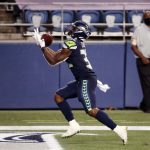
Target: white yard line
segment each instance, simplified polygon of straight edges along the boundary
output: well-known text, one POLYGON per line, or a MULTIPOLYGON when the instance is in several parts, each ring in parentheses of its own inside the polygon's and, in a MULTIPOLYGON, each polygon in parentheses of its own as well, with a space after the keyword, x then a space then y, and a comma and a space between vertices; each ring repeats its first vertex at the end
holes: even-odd
MULTIPOLYGON (((44 149, 45 150, 64 150, 64 149, 59 143, 55 137, 55 135, 59 135, 63 133, 61 132, 49 132, 45 133, 41 132, 14 132, 16 133, 12 132, 14 133, 1 133, 0 136, 0 141, 1 142, 3 142, 3 145, 6 141, 8 146, 10 143, 18 144, 19 143, 24 143, 26 140, 26 143, 30 142, 30 140, 32 141, 32 139, 28 139, 23 139, 23 137, 27 137, 35 135, 38 135, 38 133, 41 133, 41 137, 45 143, 46 145, 44 149)), ((84 133, 80 133, 80 135, 85 136, 96 136, 99 134, 84 133)), ((25 146, 28 147, 28 144, 25 146)), ((38 149, 38 145, 37 148, 35 149, 38 149)), ((33 139, 36 140, 36 138, 33 139)), ((0 146, 2 144, 0 143, 0 146)), ((6 149, 8 150, 10 148, 6 149)), ((18 150, 18 148, 16 149, 18 150)), ((20 147, 19 149, 21 149, 20 147)))
POLYGON ((56 139, 55 138, 53 134, 44 134, 43 133, 42 138, 46 143, 48 147, 48 150, 63 150, 63 149, 56 139))
MULTIPOLYGON (((27 131, 36 130, 57 130, 55 131, 60 130, 67 130, 68 126, 0 126, 0 131, 8 131, 17 130, 15 131, 19 130, 23 131, 24 130, 29 130, 27 131)), ((105 126, 81 126, 81 130, 111 130, 105 126)), ((128 130, 137 130, 150 131, 150 126, 128 126, 128 130)))

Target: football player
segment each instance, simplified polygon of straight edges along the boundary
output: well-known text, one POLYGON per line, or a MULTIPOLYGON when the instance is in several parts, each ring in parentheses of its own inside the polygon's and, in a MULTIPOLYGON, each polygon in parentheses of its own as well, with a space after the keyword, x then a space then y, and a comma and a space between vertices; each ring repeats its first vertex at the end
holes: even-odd
POLYGON ((125 144, 127 143, 127 127, 125 126, 118 126, 112 119, 111 120, 107 114, 96 106, 96 101, 95 90, 97 86, 97 77, 87 57, 85 42, 85 41, 90 35, 90 29, 88 25, 84 22, 82 21, 76 21, 65 30, 65 35, 67 36, 67 40, 65 40, 63 45, 61 49, 57 51, 54 51, 50 48, 45 46, 45 42, 41 37, 38 31, 39 30, 35 30, 33 38, 34 37, 35 39, 37 44, 40 46, 44 56, 50 65, 55 65, 61 62, 65 61, 68 65, 69 68, 73 74, 75 78, 75 80, 68 83, 65 87, 61 88, 56 92, 55 97, 55 101, 61 111, 66 119, 69 123, 69 126, 67 131, 63 134, 62 133, 62 137, 69 137, 74 135, 80 132, 80 126, 73 116, 71 109, 67 101, 67 99, 77 97, 78 99, 82 104, 84 109, 88 115, 97 119, 97 120, 105 125, 118 134, 118 135, 122 140, 124 145, 125 144))

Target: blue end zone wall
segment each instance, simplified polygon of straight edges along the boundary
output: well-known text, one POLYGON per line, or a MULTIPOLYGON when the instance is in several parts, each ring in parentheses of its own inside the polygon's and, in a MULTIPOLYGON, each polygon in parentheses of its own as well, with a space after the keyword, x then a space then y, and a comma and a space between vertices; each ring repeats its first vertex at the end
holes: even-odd
MULTIPOLYGON (((0 46, 0 109, 46 109, 57 108, 57 107, 53 99, 54 94, 57 89, 65 85, 70 80, 74 79, 66 64, 64 63, 54 67, 50 67, 47 63, 43 58, 42 54, 35 44, 29 43, 1 43, 0 46)), ((102 108, 107 107, 123 108, 127 106, 131 107, 138 106, 141 95, 141 91, 135 65, 135 62, 132 55, 129 42, 127 48, 125 47, 124 43, 97 43, 95 44, 87 44, 87 49, 88 57, 93 67, 97 74, 99 79, 104 83, 108 83, 111 88, 106 94, 102 92, 97 89, 96 93, 97 97, 97 105, 102 108), (138 88, 138 93, 136 92, 138 88)), ((81 104, 79 103, 77 99, 71 99, 73 100, 68 100, 72 108, 82 108, 81 104)), ((60 48, 60 44, 55 44, 51 47, 56 50, 60 48)))
MULTIPOLYGON (((23 43, 21 44, 0 44, 0 108, 12 108, 10 109, 19 108, 43 108, 56 107, 56 106, 53 100, 53 96, 55 92, 55 91, 59 86, 59 66, 54 67, 56 68, 51 68, 43 58, 41 51, 37 47, 35 44, 27 44, 23 43)), ((58 45, 54 45, 52 48, 58 49, 58 45)))

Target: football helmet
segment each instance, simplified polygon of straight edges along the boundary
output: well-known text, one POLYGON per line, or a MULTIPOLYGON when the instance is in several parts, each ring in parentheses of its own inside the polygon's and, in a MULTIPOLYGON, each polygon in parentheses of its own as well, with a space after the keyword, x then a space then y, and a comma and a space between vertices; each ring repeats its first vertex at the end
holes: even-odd
POLYGON ((75 22, 71 25, 66 28, 64 33, 66 34, 64 35, 68 35, 72 37, 73 38, 79 38, 81 40, 87 39, 90 35, 91 34, 89 26, 87 25, 88 24, 82 21, 77 21, 75 22))

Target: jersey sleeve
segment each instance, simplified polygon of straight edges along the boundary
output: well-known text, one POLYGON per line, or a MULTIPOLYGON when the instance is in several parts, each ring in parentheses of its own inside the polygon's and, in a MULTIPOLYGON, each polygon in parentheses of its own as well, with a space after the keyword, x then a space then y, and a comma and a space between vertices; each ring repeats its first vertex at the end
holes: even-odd
POLYGON ((131 38, 131 44, 133 45, 137 45, 137 41, 139 33, 138 28, 133 32, 133 34, 131 38))
POLYGON ((136 39, 138 35, 139 31, 138 33, 138 28, 134 30, 136 31, 133 32, 132 38, 135 38, 136 39))
POLYGON ((77 46, 75 41, 71 40, 68 40, 64 42, 63 47, 63 48, 67 48, 71 50, 73 50, 77 49, 77 46))

